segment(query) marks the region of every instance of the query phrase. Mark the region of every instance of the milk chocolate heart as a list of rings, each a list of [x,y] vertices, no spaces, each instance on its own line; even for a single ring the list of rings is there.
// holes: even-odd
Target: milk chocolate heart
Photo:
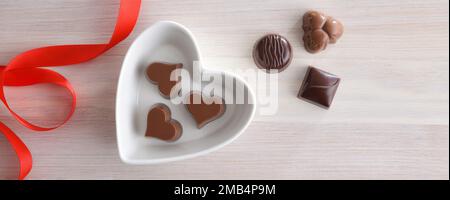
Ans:
[[[171,96],[171,91],[174,89],[178,90],[181,88],[174,88],[180,81],[181,80],[173,81],[171,79],[171,73],[175,71],[177,69],[181,69],[184,65],[180,63],[176,64],[165,63],[155,62],[157,63],[152,63],[147,69],[147,75],[151,82],[154,84],[158,85],[159,90],[161,95],[165,98],[169,99]]]
[[[148,112],[147,124],[146,137],[154,137],[165,141],[172,142],[178,140],[181,136],[182,132],[182,128],[181,124],[177,121],[171,118],[171,114],[170,110],[166,105],[162,104],[157,104]]]
[[[212,97],[207,97],[203,95],[199,92],[191,92],[188,96],[185,103],[187,109],[191,114],[195,120],[199,129],[203,127],[207,124],[221,117],[225,112],[225,104],[224,100],[220,97],[216,96]]]

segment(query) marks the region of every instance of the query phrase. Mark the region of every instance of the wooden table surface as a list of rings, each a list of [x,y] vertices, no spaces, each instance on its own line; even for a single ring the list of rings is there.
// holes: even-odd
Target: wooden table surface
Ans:
[[[34,167],[28,179],[449,179],[449,2],[445,0],[377,0],[317,0],[311,1],[289,0],[264,0],[260,1],[242,0],[144,0],[139,21],[132,35],[124,42],[92,62],[56,69],[71,81],[77,91],[79,103],[76,113],[68,123],[57,130],[41,133],[28,130],[15,121],[2,105],[0,109],[0,119],[21,136],[34,155]],[[197,38],[204,57],[204,65],[210,68],[228,70],[256,68],[250,56],[254,41],[266,33],[276,32],[286,36],[292,43],[295,53],[294,61],[288,69],[279,75],[279,109],[275,116],[264,116],[257,114],[246,132],[233,143],[213,153],[193,159],[166,164],[146,166],[133,166],[122,163],[118,155],[115,131],[115,104],[116,84],[124,55],[132,41],[138,34],[158,20],[173,20],[189,27]],[[5,64],[16,54],[32,48],[49,45],[77,43],[100,43],[108,41],[115,22],[119,0],[1,0],[0,5],[0,63]],[[68,97],[64,90],[51,86],[43,85],[20,88],[7,88],[8,98],[15,109],[33,122],[43,125],[55,124],[67,113]],[[300,18],[307,9],[321,10],[343,21],[347,31],[339,44],[330,46],[326,52],[316,55],[306,53],[301,43]],[[343,79],[332,108],[327,111],[295,98],[307,65],[314,65],[338,75]],[[0,179],[15,179],[18,172],[17,159],[4,137],[0,137]]]

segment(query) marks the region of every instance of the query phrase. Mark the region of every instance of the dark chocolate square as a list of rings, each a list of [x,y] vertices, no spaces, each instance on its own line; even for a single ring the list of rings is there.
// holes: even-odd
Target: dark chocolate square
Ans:
[[[328,109],[331,105],[336,92],[340,82],[340,78],[332,74],[316,68],[310,66],[308,69],[298,95],[298,97],[316,105],[323,107]]]

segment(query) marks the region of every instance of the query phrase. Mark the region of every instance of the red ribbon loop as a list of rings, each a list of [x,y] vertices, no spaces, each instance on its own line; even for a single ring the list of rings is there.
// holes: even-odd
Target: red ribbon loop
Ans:
[[[18,55],[10,61],[8,65],[4,66],[0,66],[0,99],[15,119],[27,128],[37,131],[46,131],[55,129],[61,126],[67,122],[75,111],[76,103],[76,94],[72,86],[66,78],[53,70],[40,68],[38,67],[53,67],[76,64],[89,61],[99,56],[126,38],[132,31],[137,21],[139,13],[141,0],[120,0],[120,6],[119,13],[114,31],[109,42],[105,44],[64,45],[44,47],[30,50]],[[67,90],[72,95],[72,101],[71,110],[65,120],[57,126],[51,127],[41,127],[33,124],[24,119],[10,108],[6,97],[4,93],[4,86],[25,86],[37,84],[41,84],[48,83],[60,86]],[[27,147],[17,135],[4,124],[0,121],[0,131],[6,138],[18,156],[20,165],[19,178],[21,180],[27,176],[32,167],[32,158],[31,153]]]

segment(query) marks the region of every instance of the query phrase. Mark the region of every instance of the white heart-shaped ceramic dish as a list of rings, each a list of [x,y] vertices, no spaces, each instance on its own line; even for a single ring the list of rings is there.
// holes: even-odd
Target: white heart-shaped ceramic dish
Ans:
[[[198,129],[194,120],[183,104],[173,105],[170,100],[165,99],[160,95],[156,85],[151,84],[147,79],[145,71],[149,64],[155,62],[183,63],[183,68],[193,73],[193,61],[201,61],[201,56],[194,38],[190,31],[181,25],[171,21],[159,21],[143,32],[133,43],[127,53],[122,66],[118,85],[116,103],[116,123],[118,147],[120,156],[123,162],[131,164],[149,164],[173,161],[189,158],[208,153],[222,147],[236,139],[246,128],[254,116],[255,108],[255,96],[245,81],[238,77],[228,73],[203,69],[198,70],[202,75],[213,74],[234,79],[236,87],[243,86],[247,100],[245,104],[238,104],[226,102],[226,110],[223,116],[202,128]],[[183,135],[177,142],[169,143],[154,138],[144,137],[147,125],[147,115],[151,107],[158,103],[163,103],[169,107],[172,113],[172,117],[180,122],[183,126]],[[221,85],[224,95],[242,95],[236,93],[234,88],[229,88]]]

